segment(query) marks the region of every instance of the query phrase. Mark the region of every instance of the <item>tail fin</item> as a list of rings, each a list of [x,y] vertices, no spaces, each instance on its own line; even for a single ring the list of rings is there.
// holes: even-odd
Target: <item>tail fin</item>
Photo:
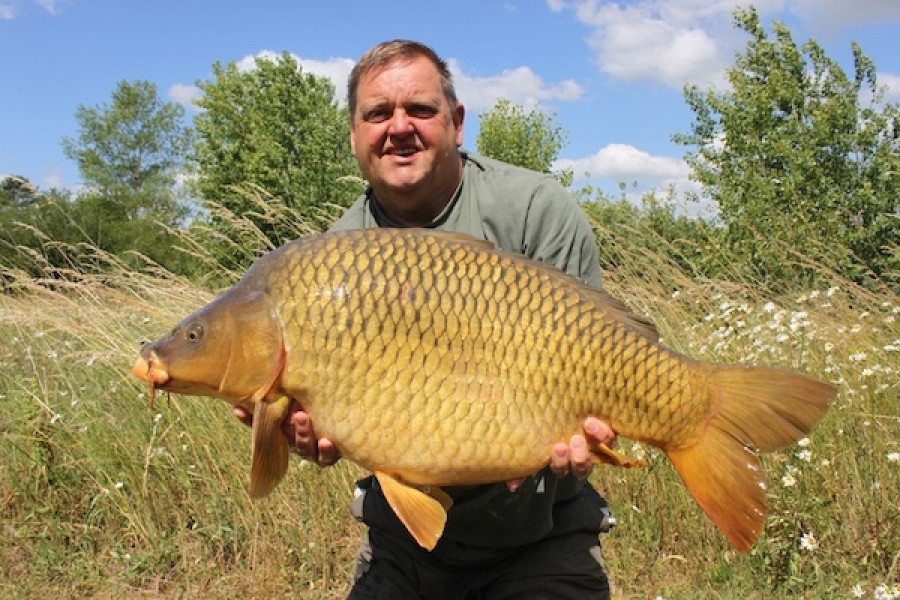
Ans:
[[[685,448],[667,449],[666,453],[688,489],[706,513],[736,549],[742,552],[748,551],[762,529],[766,516],[765,483],[757,453],[771,451],[794,442],[807,434],[824,414],[835,394],[832,386],[798,373],[762,367],[732,367],[714,366],[710,372],[710,390],[713,406],[706,429],[696,442]]]

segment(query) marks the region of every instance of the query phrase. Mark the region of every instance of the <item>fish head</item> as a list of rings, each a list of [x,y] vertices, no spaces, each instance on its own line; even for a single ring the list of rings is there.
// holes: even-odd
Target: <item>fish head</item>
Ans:
[[[284,353],[280,322],[268,296],[264,291],[237,286],[183,320],[169,333],[157,341],[143,345],[139,357],[132,368],[134,375],[150,384],[152,393],[157,389],[188,395],[217,397],[236,405],[247,406],[250,398],[267,386],[272,387],[272,372]]]

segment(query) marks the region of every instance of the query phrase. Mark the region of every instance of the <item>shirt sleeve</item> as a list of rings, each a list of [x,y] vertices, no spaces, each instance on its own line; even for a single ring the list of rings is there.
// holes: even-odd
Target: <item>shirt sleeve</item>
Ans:
[[[528,206],[524,227],[523,251],[529,257],[546,262],[582,280],[592,287],[601,287],[601,272],[596,241],[591,227],[584,213],[573,197],[553,177],[546,177],[535,187]]]

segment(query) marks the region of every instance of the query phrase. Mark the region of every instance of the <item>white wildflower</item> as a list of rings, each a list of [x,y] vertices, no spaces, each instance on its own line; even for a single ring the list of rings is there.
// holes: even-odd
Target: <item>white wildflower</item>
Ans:
[[[801,447],[804,448],[808,447],[811,443],[809,438],[805,437],[797,441],[796,444]]]
[[[851,590],[851,595],[856,598],[861,598],[865,596],[865,592],[862,585],[858,582]]]
[[[805,449],[795,454],[797,458],[806,462],[811,462],[812,455],[811,450]]]
[[[793,474],[789,472],[782,477],[782,482],[783,486],[788,487],[793,487],[797,482]]]
[[[873,596],[876,600],[895,600],[900,597],[900,584],[894,584],[892,587],[887,584],[881,584],[874,589]]]
[[[895,464],[900,464],[900,453],[896,452],[892,452],[887,454],[887,458],[888,462]]]
[[[812,552],[818,549],[818,542],[812,532],[804,533],[800,540],[800,545],[802,549]]]

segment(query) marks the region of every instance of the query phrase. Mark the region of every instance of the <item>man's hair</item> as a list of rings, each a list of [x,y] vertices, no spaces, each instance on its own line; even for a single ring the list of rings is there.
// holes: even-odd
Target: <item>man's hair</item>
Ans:
[[[444,95],[451,107],[455,108],[458,102],[451,75],[446,62],[439,57],[433,49],[421,43],[409,40],[398,39],[380,43],[365,53],[353,67],[348,80],[348,107],[352,123],[357,103],[357,92],[360,81],[368,74],[374,71],[382,69],[398,61],[411,61],[419,57],[425,57],[434,65],[439,74]]]

